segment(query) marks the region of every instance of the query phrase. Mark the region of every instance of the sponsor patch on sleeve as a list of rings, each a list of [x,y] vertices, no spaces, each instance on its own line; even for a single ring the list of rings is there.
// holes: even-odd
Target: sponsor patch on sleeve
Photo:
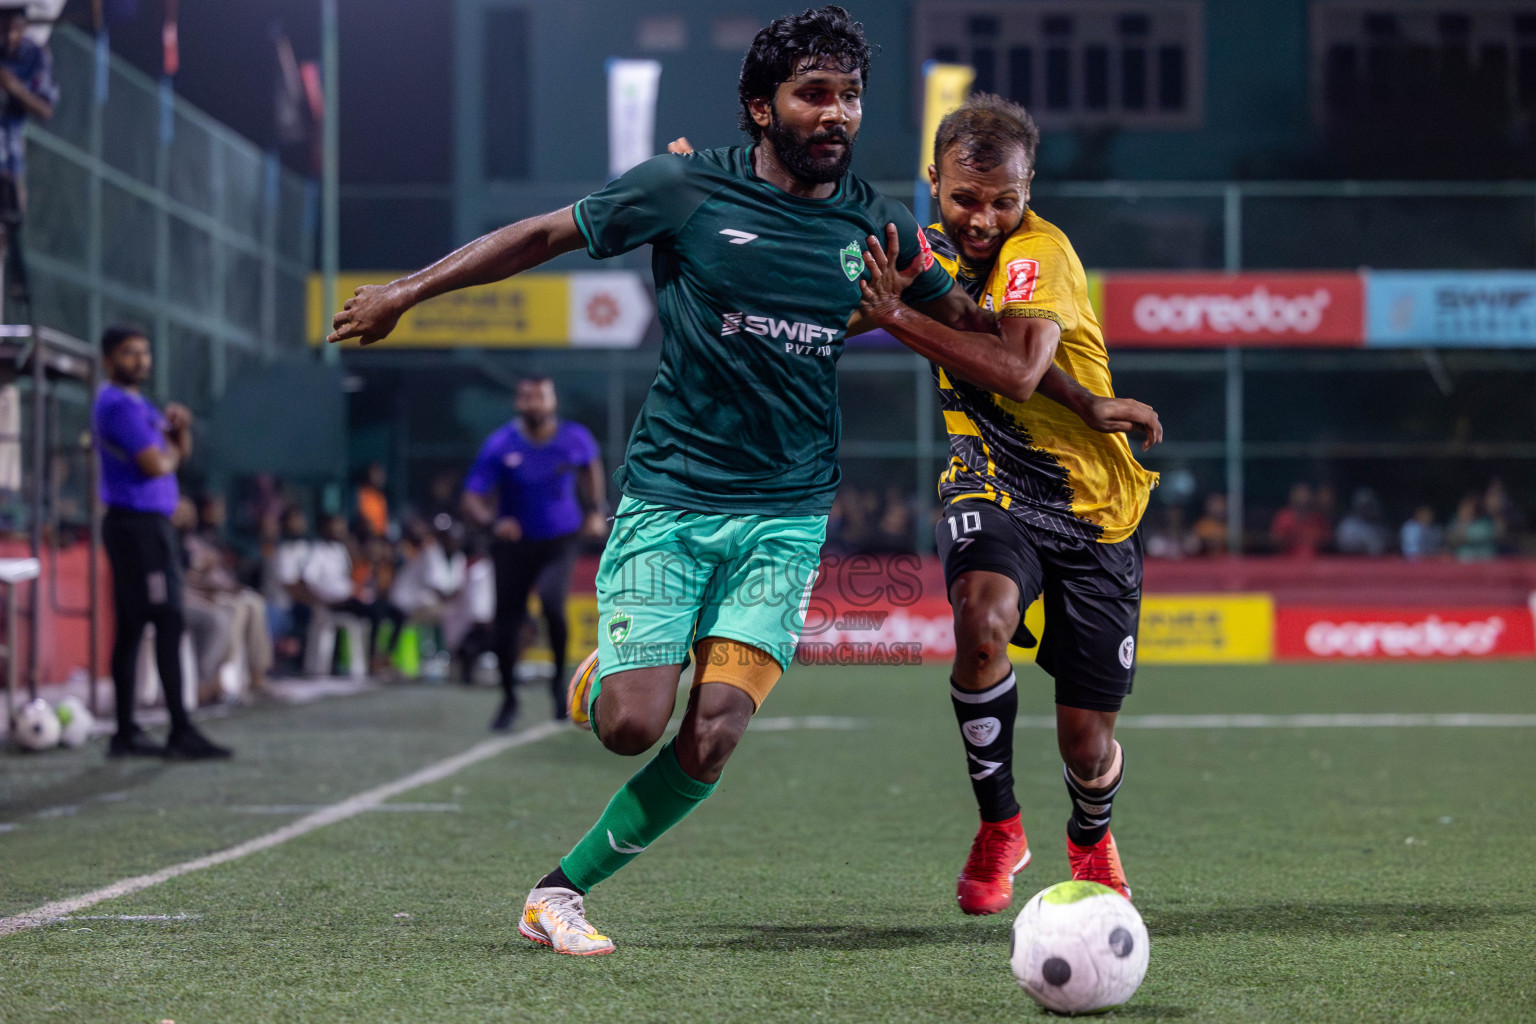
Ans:
[[[1006,265],[1007,273],[1007,285],[1004,297],[1005,304],[1015,302],[1028,302],[1032,300],[1035,292],[1039,274],[1039,262],[1032,259],[1019,259],[1011,261]]]
[[[921,267],[922,271],[927,271],[934,265],[935,259],[930,246],[926,233],[923,229],[919,228],[917,234],[922,262]]]

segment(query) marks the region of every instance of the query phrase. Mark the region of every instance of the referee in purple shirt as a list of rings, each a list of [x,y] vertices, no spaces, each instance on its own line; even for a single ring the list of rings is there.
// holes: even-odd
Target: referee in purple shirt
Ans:
[[[182,547],[169,518],[179,501],[175,471],[192,454],[191,415],[184,406],[168,403],[163,414],[140,393],[152,367],[151,344],[143,331],[129,327],[110,327],[101,338],[103,362],[109,381],[98,392],[92,416],[101,465],[100,488],[106,511],[100,531],[112,570],[115,634],[111,657],[117,725],[108,756],[158,756],[194,760],[230,757],[230,751],[209,741],[191,722],[184,704],[179,651],[184,626],[182,606],[183,576]],[[170,736],[162,747],[134,722],[137,654],[147,624],[156,626],[155,653],[170,721]]]
[[[496,591],[495,643],[504,698],[491,728],[500,732],[510,729],[517,711],[515,668],[529,594],[537,584],[555,662],[551,686],[556,718],[566,718],[565,677],[568,630],[565,605],[580,535],[600,538],[606,534],[606,494],[599,449],[591,433],[578,423],[558,419],[555,386],[548,376],[526,376],[518,382],[515,403],[518,417],[488,437],[465,480],[462,504],[466,519],[493,532],[491,553],[495,569]],[[488,496],[493,489],[497,492],[494,511]]]

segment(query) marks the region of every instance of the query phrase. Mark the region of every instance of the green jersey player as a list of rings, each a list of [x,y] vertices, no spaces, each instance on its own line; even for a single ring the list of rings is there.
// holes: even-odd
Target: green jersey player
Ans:
[[[780,19],[757,34],[740,77],[741,125],[754,140],[750,146],[653,158],[573,206],[515,224],[476,240],[428,268],[386,285],[362,287],[335,316],[331,342],[352,337],[366,344],[386,338],[404,312],[432,295],[510,277],[578,247],[601,259],[651,244],[663,339],[660,366],[615,477],[622,496],[597,579],[601,645],[574,703],[607,748],[628,756],[647,752],[661,739],[673,711],[681,669],[692,660],[693,682],[681,728],[613,798],[589,833],[530,892],[518,929],[524,936],[564,953],[593,956],[615,948],[585,920],[582,896],[677,824],[713,791],[750,718],[792,658],[839,474],[836,457],[840,427],[835,366],[860,299],[866,238],[887,238],[910,279],[903,300],[950,324],[975,313],[974,305],[933,258],[910,212],[847,172],[859,128],[870,53],[861,28],[841,8],[831,6]]]

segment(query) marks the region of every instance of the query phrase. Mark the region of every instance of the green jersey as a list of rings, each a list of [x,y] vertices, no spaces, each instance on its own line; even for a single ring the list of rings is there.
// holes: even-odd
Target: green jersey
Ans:
[[[753,174],[749,146],[653,157],[576,204],[575,218],[593,258],[607,258],[650,243],[663,339],[659,370],[631,433],[624,463],[614,475],[621,492],[646,501],[688,511],[787,516],[826,514],[839,483],[837,452],[841,424],[835,371],[850,317],[859,305],[867,235],[883,239],[888,222],[898,225],[901,267],[920,255],[926,267],[903,296],[910,303],[930,302],[948,292],[953,280],[933,258],[910,212],[849,173],[826,200],[790,196]]]

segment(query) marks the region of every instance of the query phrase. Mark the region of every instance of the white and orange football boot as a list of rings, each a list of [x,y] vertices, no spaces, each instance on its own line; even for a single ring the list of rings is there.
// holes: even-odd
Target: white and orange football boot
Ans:
[[[595,649],[578,666],[568,682],[566,701],[570,721],[574,726],[591,731],[588,697],[593,683],[597,677],[598,653]]]
[[[965,865],[957,880],[957,900],[961,910],[968,915],[986,915],[1001,912],[1010,905],[1013,892],[1012,877],[1029,863],[1031,856],[1020,815],[1000,822],[982,822]]]
[[[1127,883],[1114,838],[1107,830],[1105,835],[1098,843],[1088,846],[1080,846],[1067,838],[1067,848],[1073,879],[1097,882],[1114,889],[1127,899],[1131,900],[1131,889]]]
[[[591,956],[612,953],[616,947],[611,939],[597,932],[585,918],[582,895],[570,889],[557,887],[531,889],[518,924],[519,933],[533,942],[550,947],[556,952],[570,955]]]

